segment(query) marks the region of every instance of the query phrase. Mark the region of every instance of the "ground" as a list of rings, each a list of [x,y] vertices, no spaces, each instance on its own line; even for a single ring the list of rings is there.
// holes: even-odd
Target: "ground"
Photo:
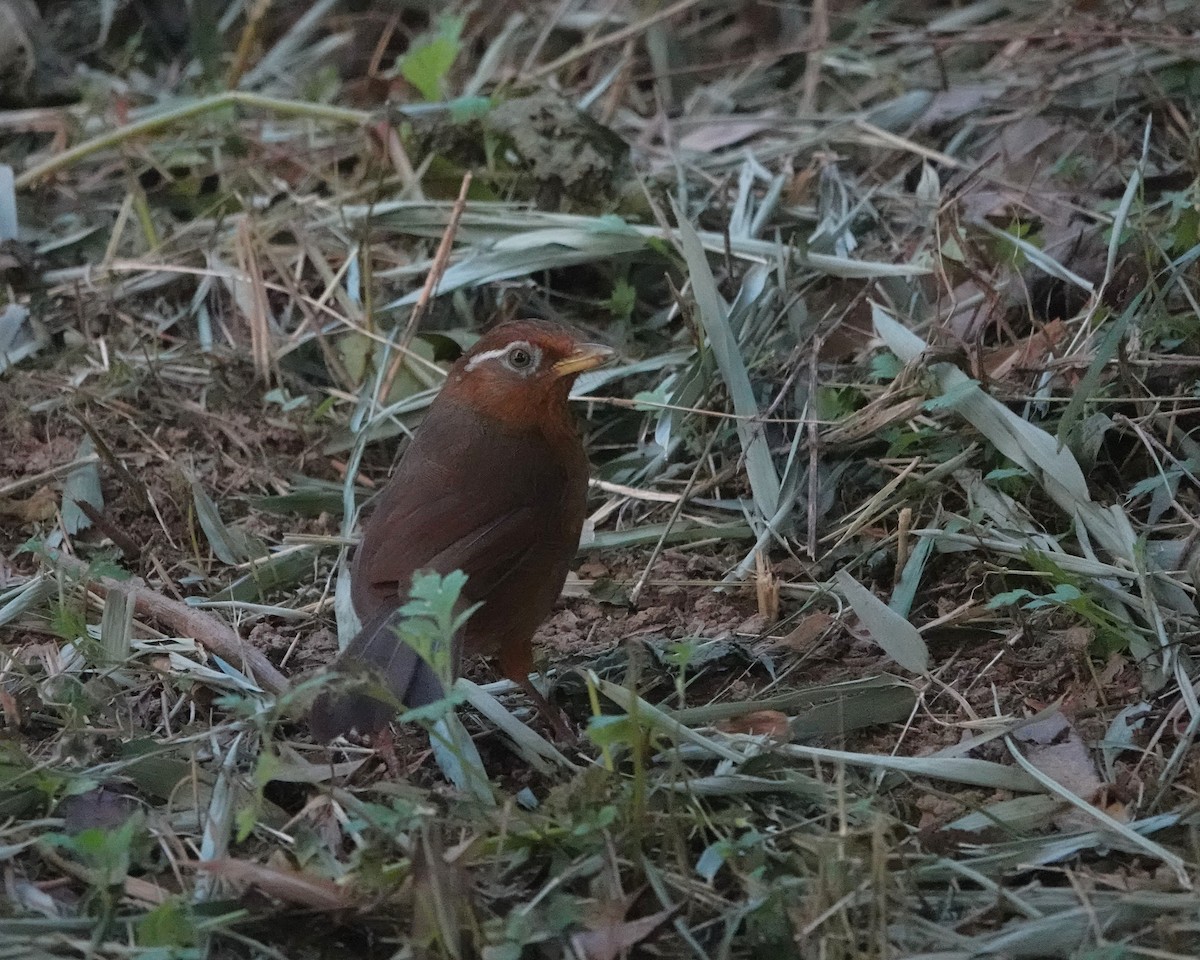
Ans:
[[[1197,949],[1195,580],[1199,218],[1197,18],[1190,2],[1016,5],[753,3],[446,5],[260,4],[251,18],[198,3],[189,20],[120,1],[96,24],[76,4],[0,2],[19,66],[0,77],[0,157],[17,179],[0,178],[0,737],[0,944],[23,957],[394,957],[1184,957]],[[581,738],[560,744],[527,699],[481,658],[468,663],[453,700],[396,725],[389,740],[314,744],[303,716],[338,648],[338,576],[358,530],[353,514],[389,476],[453,357],[492,321],[529,314],[564,320],[619,350],[619,362],[580,380],[575,405],[593,465],[589,524],[561,600],[536,637],[538,667]]]

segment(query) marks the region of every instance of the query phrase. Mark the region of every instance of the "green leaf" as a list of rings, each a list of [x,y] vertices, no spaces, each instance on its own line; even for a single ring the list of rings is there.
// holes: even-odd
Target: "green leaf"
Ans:
[[[599,747],[611,747],[630,743],[639,735],[637,729],[627,715],[603,715],[590,717],[586,729],[586,733],[589,739]]]
[[[650,391],[640,391],[632,398],[635,410],[646,412],[656,412],[663,409],[672,400],[670,383],[665,381]]]
[[[311,575],[315,555],[321,550],[318,545],[308,544],[293,548],[289,548],[264,559],[251,562],[248,572],[229,585],[211,596],[210,600],[216,602],[261,602],[270,591],[279,590],[294,585],[306,575]]]
[[[1094,349],[1092,359],[1087,370],[1072,390],[1071,397],[1059,420],[1057,436],[1062,442],[1070,444],[1075,442],[1087,404],[1094,398],[1100,386],[1101,376],[1116,353],[1130,326],[1140,314],[1148,289],[1143,289],[1132,298],[1120,315],[1108,323],[1107,330]]]
[[[54,846],[68,851],[96,873],[96,883],[105,886],[114,886],[123,882],[137,856],[148,843],[148,835],[145,824],[145,818],[139,811],[115,828],[91,827],[73,835],[58,833],[46,833],[42,839]]]
[[[395,629],[399,638],[414,649],[429,665],[441,680],[444,689],[449,690],[453,682],[454,665],[453,658],[454,636],[481,604],[477,604],[458,610],[461,593],[468,576],[458,569],[444,576],[431,572],[419,572],[414,575],[408,601],[399,611],[403,618]]]
[[[175,899],[168,899],[138,921],[136,929],[136,939],[139,946],[146,947],[193,947],[197,940],[197,932],[187,905]]]
[[[933,537],[920,537],[916,547],[911,553],[898,581],[895,585],[888,606],[898,614],[907,618],[911,612],[925,567],[933,548],[934,542]]]
[[[637,293],[635,288],[623,279],[618,279],[614,285],[612,294],[607,305],[609,310],[614,317],[621,319],[627,319],[631,316],[636,303]]]
[[[873,356],[870,363],[870,379],[886,382],[893,380],[899,375],[903,368],[903,364],[896,355],[888,351],[880,351]]]
[[[429,619],[444,632],[452,635],[456,626],[455,608],[462,590],[467,581],[467,576],[462,570],[455,570],[444,576],[431,572],[418,572],[413,577],[409,601],[399,609],[405,617]]]
[[[490,785],[482,759],[471,736],[454,713],[446,712],[430,727],[430,743],[439,766],[448,779],[461,791],[470,795],[486,806],[495,806],[497,801]]]
[[[89,565],[89,576],[106,577],[123,582],[131,579],[131,574],[117,563],[109,559],[103,558],[98,558]]]
[[[1000,481],[1015,478],[1029,478],[1029,473],[1025,469],[1013,467],[1015,468],[999,468],[989,471],[984,477],[985,480],[994,481]]]
[[[401,75],[417,89],[426,100],[433,101],[443,99],[442,85],[460,50],[460,38],[465,19],[457,16],[441,16],[433,31],[418,38],[398,62]]]
[[[1077,587],[1071,584],[1058,584],[1047,599],[1064,604],[1073,602],[1081,599],[1083,595],[1082,591]]]
[[[254,832],[254,824],[258,823],[260,799],[255,802],[240,805],[233,818],[234,824],[234,837],[240,844],[244,844],[246,838]]]
[[[706,848],[697,862],[695,868],[698,875],[707,882],[711,883],[720,869],[724,864],[732,851],[732,844],[728,841],[723,840],[715,843]]]
[[[1016,603],[1020,600],[1034,598],[1034,594],[1028,590],[1021,588],[1001,593],[994,596],[987,602],[986,607],[989,609],[997,609],[1007,605]]]

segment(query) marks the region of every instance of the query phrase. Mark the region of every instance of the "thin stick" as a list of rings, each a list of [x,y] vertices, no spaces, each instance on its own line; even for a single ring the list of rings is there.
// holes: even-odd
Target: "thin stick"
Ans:
[[[811,52],[807,56],[799,112],[803,114],[812,113],[820,80],[824,52],[829,40],[829,18],[827,0],[813,0],[811,11],[808,44]]]
[[[299,116],[327,122],[361,125],[369,121],[372,115],[365,111],[264,96],[242,90],[231,90],[191,101],[180,107],[158,113],[105,132],[40,162],[17,176],[14,181],[15,189],[24,189],[90,155],[144,135],[155,133],[177,123],[232,106],[239,106],[276,112],[283,115]]]
[[[526,76],[525,80],[533,80],[555,72],[562,67],[606,46],[618,43],[637,36],[654,24],[670,18],[698,4],[701,0],[680,0],[641,21],[604,35],[572,49],[548,64],[543,65]]]
[[[273,0],[259,0],[247,10],[246,19],[233,60],[226,77],[226,87],[230,89],[237,88],[248,67],[259,33],[259,28]]]
[[[455,202],[425,283],[398,343],[396,353],[389,366],[376,398],[379,404],[385,403],[393,382],[406,355],[406,350],[447,267],[455,235],[464,210],[472,177],[471,171],[467,171],[463,178],[458,197]]]
[[[817,419],[812,413],[816,405],[818,393],[818,375],[819,357],[824,338],[816,338],[813,343],[811,355],[804,428],[807,433],[807,445],[809,454],[806,547],[810,560],[816,561],[817,555],[819,480],[819,461],[820,433]]]
[[[652,568],[663,548],[667,536],[678,520],[696,482],[700,472],[714,444],[717,433],[715,429],[710,433],[704,450],[699,457],[689,480],[673,509],[671,516],[649,557],[643,572],[629,594],[630,603],[636,607],[638,599],[648,580]]]
[[[100,453],[94,453],[66,463],[52,467],[35,474],[16,480],[0,486],[0,498],[6,497],[26,487],[38,485],[44,481],[69,472],[81,466],[100,462]]]
[[[246,669],[264,689],[277,695],[289,689],[289,682],[260,651],[243,641],[233,629],[214,617],[153,591],[137,578],[122,582],[108,577],[90,575],[88,565],[78,559],[54,551],[49,556],[58,567],[106,593],[116,591],[132,600],[137,613],[148,616],[177,631],[182,636],[192,637],[207,650],[239,668]]]

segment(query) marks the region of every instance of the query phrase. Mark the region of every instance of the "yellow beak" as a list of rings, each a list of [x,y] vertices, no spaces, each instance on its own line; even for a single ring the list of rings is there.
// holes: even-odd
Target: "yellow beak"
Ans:
[[[596,368],[610,361],[616,355],[614,350],[601,344],[591,343],[578,344],[576,349],[568,356],[554,363],[552,368],[556,376],[561,377],[575,375]]]

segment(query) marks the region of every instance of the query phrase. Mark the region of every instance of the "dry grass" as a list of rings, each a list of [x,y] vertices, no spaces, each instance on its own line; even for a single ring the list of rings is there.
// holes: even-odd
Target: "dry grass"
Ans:
[[[911,6],[739,3],[461,5],[461,20],[279,1],[193,23],[184,51],[114,29],[87,57],[75,104],[0,113],[14,189],[0,176],[0,231],[18,215],[19,241],[0,249],[0,705],[0,856],[5,868],[0,954],[27,957],[698,957],[1184,957],[1197,943],[1195,602],[1200,338],[1196,16],[1192,2]],[[596,468],[591,539],[541,644],[560,702],[589,732],[582,746],[562,753],[529,726],[527,704],[478,664],[446,703],[399,726],[395,772],[363,746],[315,747],[297,719],[349,625],[344,561],[362,505],[437,389],[447,358],[489,318],[529,312],[563,318],[620,347],[622,364],[584,377],[577,391]],[[82,49],[79,27],[53,20],[51,35]]]

